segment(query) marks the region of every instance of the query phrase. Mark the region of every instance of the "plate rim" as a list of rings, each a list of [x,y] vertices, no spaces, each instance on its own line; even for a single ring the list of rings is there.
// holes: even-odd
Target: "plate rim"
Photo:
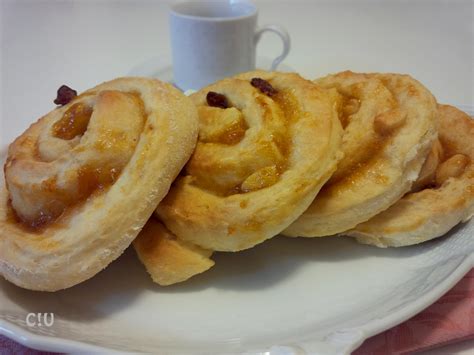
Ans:
[[[408,304],[396,313],[387,315],[381,318],[376,318],[361,326],[350,330],[358,333],[358,337],[344,344],[343,354],[348,354],[356,349],[367,339],[405,321],[428,307],[440,298],[459,282],[470,270],[474,268],[474,253],[465,255],[462,261],[453,272],[434,288],[429,292],[425,294],[416,301]],[[103,352],[119,354],[124,353],[112,348],[103,347],[85,342],[57,337],[36,334],[9,322],[10,321],[0,319],[0,334],[24,346],[38,350],[47,351],[65,352],[69,353],[74,352]],[[269,353],[272,354],[271,346],[278,346],[275,344],[268,346]],[[341,351],[335,349],[335,354]],[[331,345],[331,341],[328,341],[328,345]]]

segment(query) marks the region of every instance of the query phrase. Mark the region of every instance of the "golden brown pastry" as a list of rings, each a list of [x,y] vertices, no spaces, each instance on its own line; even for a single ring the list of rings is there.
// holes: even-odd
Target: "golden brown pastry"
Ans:
[[[359,74],[347,71],[315,80],[317,84],[327,89],[335,89],[334,95],[339,99],[338,109],[341,122],[344,128],[342,148],[345,156],[339,163],[336,171],[320,192],[309,208],[290,226],[282,234],[289,236],[317,237],[337,234],[354,227],[386,209],[406,193],[417,178],[423,163],[437,134],[438,122],[435,99],[427,89],[408,75],[388,74]]]
[[[374,245],[380,247],[397,247],[416,244],[441,236],[462,221],[466,221],[474,215],[474,120],[461,111],[451,106],[439,105],[440,120],[439,143],[435,144],[429,157],[428,157],[414,191],[407,194],[391,207],[345,234],[357,237],[357,242]]]
[[[147,223],[133,243],[135,249],[140,260],[145,266],[153,281],[163,286],[179,283],[207,270],[215,264],[210,258],[212,251],[204,249],[185,241],[179,239],[168,230],[164,225],[154,218],[151,218]]]
[[[64,105],[53,110],[31,126],[10,145],[7,160],[4,167],[6,186],[0,191],[0,271],[5,278],[19,286],[35,290],[54,291],[72,286],[93,276],[121,254],[131,243],[169,189],[170,185],[191,154],[196,142],[198,126],[196,110],[191,101],[170,85],[156,80],[141,78],[120,78],[97,86],[78,96],[56,101]]]
[[[256,71],[220,81],[201,90],[190,97],[198,108],[200,124],[199,138],[194,154],[164,200],[157,209],[157,214],[169,230],[179,238],[207,249],[222,251],[236,251],[249,248],[281,232],[307,208],[321,187],[333,173],[340,155],[339,150],[342,131],[335,108],[334,102],[325,90],[293,73],[283,73]]]

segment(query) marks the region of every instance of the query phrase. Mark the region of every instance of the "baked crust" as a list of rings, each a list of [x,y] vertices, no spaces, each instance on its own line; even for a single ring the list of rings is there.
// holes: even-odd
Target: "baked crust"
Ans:
[[[169,230],[181,239],[211,250],[226,251],[236,251],[249,248],[281,232],[307,208],[321,187],[333,173],[340,155],[339,150],[342,132],[332,98],[325,90],[293,73],[254,71],[220,81],[201,90],[191,96],[200,114],[200,133],[195,152],[187,165],[183,176],[179,177],[166,197],[158,207],[157,214]],[[232,107],[225,109],[208,106],[205,96],[211,91],[224,95]],[[279,93],[270,97],[249,83],[256,77],[267,80]]]
[[[37,121],[10,145],[7,162],[4,167],[8,190],[3,186],[0,193],[0,271],[5,278],[19,286],[33,290],[54,291],[72,286],[93,276],[121,254],[131,243],[167,192],[172,182],[193,151],[197,137],[198,124],[196,110],[192,102],[171,85],[156,80],[141,78],[120,78],[99,85],[85,92],[66,105],[55,109]],[[84,131],[75,131],[77,122],[65,113],[77,103],[92,109]],[[104,179],[101,172],[106,172]]]
[[[408,75],[390,74],[360,74],[347,71],[315,80],[317,84],[325,88],[334,90],[334,95],[339,98],[339,112],[341,123],[345,126],[342,147],[345,156],[340,162],[336,171],[308,209],[291,225],[282,234],[289,236],[318,237],[338,234],[354,227],[386,209],[406,193],[416,179],[433,142],[437,136],[438,120],[435,99],[427,89]]]
[[[173,284],[185,281],[191,277],[208,270],[215,264],[210,258],[212,251],[201,248],[179,239],[168,230],[164,225],[154,218],[151,218],[147,223],[133,243],[136,253],[155,283],[164,286]]]
[[[443,235],[460,222],[464,222],[470,219],[474,213],[474,120],[463,112],[451,106],[445,105],[439,105],[440,121],[439,139],[443,152],[443,157],[439,162],[431,179],[425,181],[421,190],[407,194],[387,210],[344,234],[357,237],[357,242],[383,247],[397,247],[417,244]]]

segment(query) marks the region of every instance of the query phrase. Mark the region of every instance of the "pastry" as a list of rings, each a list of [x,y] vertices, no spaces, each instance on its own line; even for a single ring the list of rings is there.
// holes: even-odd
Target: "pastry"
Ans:
[[[183,241],[179,239],[168,230],[164,225],[154,218],[151,218],[147,223],[133,243],[136,252],[140,260],[145,266],[153,281],[163,286],[179,283],[207,270],[215,264],[210,258],[212,251],[201,248],[188,242]]]
[[[339,102],[338,109],[340,120],[344,128],[342,148],[344,157],[339,163],[336,171],[320,192],[312,204],[283,234],[289,236],[318,237],[338,234],[354,227],[386,209],[410,190],[412,184],[417,178],[423,163],[437,135],[438,119],[435,99],[427,89],[408,75],[390,74],[359,74],[348,71],[324,77],[314,82],[327,89],[334,89]]]
[[[439,143],[434,145],[432,151],[425,164],[422,172],[413,192],[407,194],[392,206],[368,221],[359,225],[345,234],[357,237],[357,242],[374,245],[380,247],[397,247],[417,244],[441,236],[459,223],[470,219],[474,213],[474,120],[461,111],[451,106],[439,105],[440,120]]]
[[[4,169],[6,186],[0,189],[0,272],[5,278],[19,286],[33,290],[54,291],[72,286],[93,276],[121,254],[131,243],[167,192],[171,184],[192,153],[197,137],[198,125],[196,109],[190,100],[173,87],[157,80],[141,78],[121,78],[101,84],[77,96],[65,86],[60,89],[55,103],[62,105],[38,120],[10,145]]]
[[[307,208],[321,187],[333,173],[340,155],[339,150],[342,132],[332,98],[325,90],[293,73],[255,71],[228,78],[202,89],[190,97],[198,108],[200,124],[198,141],[194,154],[164,200],[157,208],[157,214],[169,230],[180,239],[210,250],[225,251],[236,251],[249,248],[281,232]]]

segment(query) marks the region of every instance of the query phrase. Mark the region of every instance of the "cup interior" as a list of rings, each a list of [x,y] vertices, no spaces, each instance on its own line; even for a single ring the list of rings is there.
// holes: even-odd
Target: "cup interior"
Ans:
[[[252,15],[256,12],[256,7],[248,1],[238,0],[197,0],[193,1],[180,2],[171,7],[172,12],[179,16],[195,17],[203,19],[231,19],[240,17],[244,17]]]

